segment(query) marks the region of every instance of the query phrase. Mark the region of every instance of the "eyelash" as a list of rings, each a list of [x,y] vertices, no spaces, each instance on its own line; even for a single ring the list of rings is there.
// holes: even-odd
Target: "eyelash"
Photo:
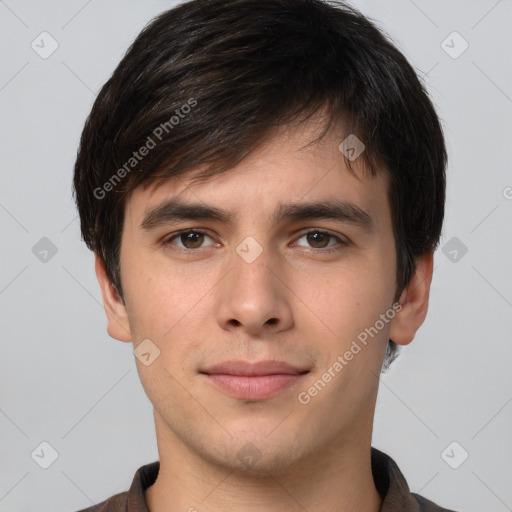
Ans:
[[[311,229],[301,234],[296,240],[297,241],[311,233],[317,233],[326,235],[339,241],[337,248],[322,248],[318,249],[314,248],[309,248],[315,252],[328,253],[332,253],[340,251],[343,247],[348,245],[348,243],[330,232],[322,229]],[[167,247],[174,244],[171,243],[183,234],[188,233],[192,233],[203,234],[211,238],[206,232],[194,229],[188,229],[173,234],[162,241],[162,246]],[[175,246],[174,249],[185,253],[191,253],[199,251],[202,248],[193,249],[181,248]]]

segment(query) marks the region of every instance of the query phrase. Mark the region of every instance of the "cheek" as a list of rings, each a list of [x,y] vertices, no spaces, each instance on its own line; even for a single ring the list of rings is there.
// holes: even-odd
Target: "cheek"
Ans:
[[[178,331],[186,331],[189,327],[197,329],[197,317],[206,303],[203,298],[213,286],[216,281],[212,272],[198,272],[198,267],[193,265],[174,265],[164,258],[153,254],[145,258],[142,253],[136,258],[126,258],[125,268],[129,268],[129,273],[125,279],[126,283],[125,290],[127,301],[127,308],[132,330],[141,339],[148,337],[167,343],[175,338]]]
[[[310,313],[306,317],[311,329],[316,327],[327,332],[339,339],[341,343],[355,336],[360,332],[371,325],[390,307],[394,289],[393,280],[389,278],[389,270],[383,266],[380,260],[367,265],[341,267],[332,270],[327,274],[316,274],[306,278],[301,277],[294,289],[297,295],[308,308],[304,309]]]
[[[205,303],[200,300],[211,286],[204,288],[188,284],[191,278],[185,272],[178,272],[175,268],[151,267],[149,258],[145,263],[142,258],[137,261],[137,269],[132,264],[131,273],[127,285],[127,310],[134,339],[138,343],[149,338],[159,349],[159,355],[151,365],[147,366],[136,360],[137,370],[143,387],[153,403],[161,404],[156,409],[167,407],[171,394],[178,398],[183,392],[183,385],[186,389],[193,384],[189,379],[193,374],[193,354],[196,358],[201,345],[201,339],[198,335],[198,320]]]

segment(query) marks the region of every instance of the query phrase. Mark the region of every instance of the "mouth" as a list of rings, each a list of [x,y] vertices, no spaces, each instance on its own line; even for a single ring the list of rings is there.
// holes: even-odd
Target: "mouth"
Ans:
[[[309,369],[302,369],[291,365],[283,361],[272,361],[268,360],[254,363],[243,361],[229,361],[212,366],[201,372],[211,384],[221,391],[238,399],[254,401],[270,398],[295,385],[303,379],[305,375],[309,373]]]

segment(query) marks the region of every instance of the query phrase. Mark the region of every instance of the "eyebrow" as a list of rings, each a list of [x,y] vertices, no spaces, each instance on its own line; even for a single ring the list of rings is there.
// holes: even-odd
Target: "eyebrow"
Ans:
[[[375,233],[376,225],[369,213],[352,203],[341,200],[332,200],[301,203],[279,204],[273,214],[272,219],[276,225],[285,221],[310,220],[314,219],[333,220],[349,223],[369,233]],[[148,231],[160,226],[188,220],[215,220],[227,224],[233,224],[235,217],[234,213],[201,203],[187,203],[177,199],[169,199],[157,206],[146,214],[140,225],[140,229]]]

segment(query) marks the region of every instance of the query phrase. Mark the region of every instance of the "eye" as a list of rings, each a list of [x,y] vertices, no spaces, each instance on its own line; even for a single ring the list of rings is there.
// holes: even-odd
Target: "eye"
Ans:
[[[170,245],[174,245],[183,250],[193,250],[201,248],[202,243],[203,244],[205,237],[211,239],[207,234],[201,231],[195,230],[187,230],[175,234],[163,241],[164,246]],[[174,244],[173,243],[174,240],[178,240],[182,245]]]
[[[339,250],[344,246],[349,245],[346,241],[335,235],[327,231],[318,229],[314,229],[302,234],[297,241],[305,238],[311,249],[319,249],[319,252],[334,252]],[[212,240],[204,231],[190,229],[173,234],[161,243],[165,246],[173,246],[185,252],[192,252],[202,247],[206,237]],[[328,244],[332,241],[339,243]],[[176,241],[180,243],[173,243]],[[302,244],[295,244],[300,246]],[[329,247],[336,247],[332,249]]]
[[[339,246],[345,246],[348,245],[346,241],[343,240],[339,237],[329,232],[323,230],[315,229],[316,230],[311,230],[301,235],[297,240],[301,240],[302,238],[306,238],[307,242],[314,249],[325,249],[321,252],[331,252],[339,250],[341,247],[333,249],[327,248],[337,244],[331,244],[329,247],[328,241],[337,240]]]

